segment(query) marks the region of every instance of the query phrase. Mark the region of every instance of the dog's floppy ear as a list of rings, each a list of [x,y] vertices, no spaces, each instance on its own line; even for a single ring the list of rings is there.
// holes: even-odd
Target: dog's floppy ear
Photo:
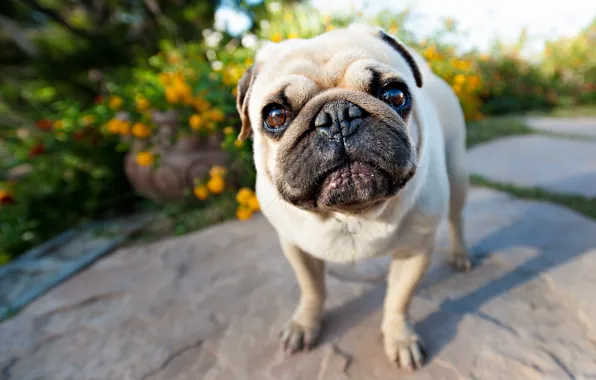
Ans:
[[[417,87],[421,88],[423,84],[422,77],[420,70],[416,62],[412,56],[404,46],[394,38],[382,30],[378,30],[378,34],[381,39],[388,44],[401,55],[410,67],[413,73],[416,83]]]
[[[245,140],[250,135],[251,127],[248,109],[248,105],[253,82],[256,76],[256,69],[255,64],[249,67],[240,80],[237,86],[237,96],[236,103],[238,112],[240,116],[242,125],[240,133],[238,137],[239,140]]]

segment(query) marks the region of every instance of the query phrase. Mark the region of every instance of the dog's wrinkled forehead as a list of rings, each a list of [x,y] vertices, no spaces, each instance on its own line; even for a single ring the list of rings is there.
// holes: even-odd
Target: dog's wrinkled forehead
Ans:
[[[313,80],[319,85],[326,88],[333,87],[343,87],[347,84],[341,83],[351,65],[358,64],[363,71],[366,67],[375,67],[382,71],[396,71],[410,86],[416,86],[418,81],[411,68],[411,64],[401,55],[382,37],[386,35],[379,29],[363,25],[356,24],[348,28],[331,31],[310,39],[293,39],[284,41],[280,43],[268,43],[259,50],[255,60],[259,66],[259,73],[263,79],[270,83],[280,77],[292,75],[301,75]],[[348,80],[356,80],[353,75]]]

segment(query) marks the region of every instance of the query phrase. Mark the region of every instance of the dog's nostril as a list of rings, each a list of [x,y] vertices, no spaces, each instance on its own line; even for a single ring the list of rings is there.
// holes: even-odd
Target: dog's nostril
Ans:
[[[315,127],[319,128],[326,127],[330,126],[332,123],[332,117],[326,112],[320,112],[317,116],[315,120]]]
[[[356,105],[350,104],[351,105],[347,107],[346,114],[347,112],[346,119],[348,120],[352,120],[360,118],[363,116],[362,109]]]

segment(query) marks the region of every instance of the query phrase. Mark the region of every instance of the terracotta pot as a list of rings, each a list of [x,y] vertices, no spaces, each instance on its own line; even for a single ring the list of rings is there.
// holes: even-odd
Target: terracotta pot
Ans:
[[[142,195],[152,200],[181,200],[185,195],[185,191],[193,188],[195,178],[202,179],[206,177],[210,168],[214,165],[225,165],[228,156],[221,148],[222,137],[214,135],[206,137],[194,135],[181,136],[176,138],[178,127],[178,113],[174,111],[168,112],[154,112],[152,116],[153,122],[158,128],[150,144],[146,141],[140,140],[135,140],[125,159],[125,172],[132,186]],[[160,161],[158,167],[144,167],[137,164],[135,154],[146,149],[151,144],[151,150],[160,156]]]

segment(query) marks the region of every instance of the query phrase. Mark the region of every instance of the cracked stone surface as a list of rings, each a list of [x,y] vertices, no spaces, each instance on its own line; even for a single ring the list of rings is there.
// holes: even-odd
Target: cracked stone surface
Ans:
[[[537,135],[527,135],[501,138],[476,146],[468,151],[467,162],[471,173],[481,175],[496,182],[513,184],[524,187],[540,187],[553,192],[592,197],[596,197],[596,141],[588,140],[568,139]]]
[[[276,336],[293,311],[298,295],[296,282],[269,224],[260,216],[248,222],[229,222],[191,235],[118,250],[37,300],[16,317],[0,324],[0,379],[7,380],[228,380],[413,379],[596,379],[596,223],[565,208],[543,203],[522,201],[495,191],[479,188],[472,190],[466,210],[466,234],[478,266],[467,274],[454,273],[446,263],[447,231],[443,227],[433,265],[413,301],[411,316],[431,352],[427,365],[414,374],[405,374],[386,361],[379,331],[384,290],[382,282],[383,260],[374,260],[353,266],[332,266],[329,271],[326,328],[319,345],[310,352],[284,358]]]
[[[531,127],[538,130],[555,133],[591,137],[596,138],[596,117],[557,118],[551,117],[529,117],[524,119],[528,124]]]

